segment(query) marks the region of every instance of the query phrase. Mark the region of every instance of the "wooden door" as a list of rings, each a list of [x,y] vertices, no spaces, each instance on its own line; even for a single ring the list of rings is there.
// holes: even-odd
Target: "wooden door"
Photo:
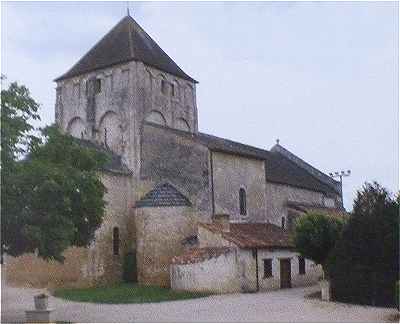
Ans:
[[[291,288],[291,260],[289,259],[280,259],[280,287],[283,288]]]

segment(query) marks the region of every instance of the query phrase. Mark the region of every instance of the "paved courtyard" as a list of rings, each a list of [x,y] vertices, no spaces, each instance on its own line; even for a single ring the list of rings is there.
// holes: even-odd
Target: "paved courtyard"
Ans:
[[[83,322],[380,322],[387,321],[390,315],[396,313],[395,309],[376,308],[324,302],[314,299],[304,298],[304,296],[316,291],[318,287],[308,287],[275,291],[267,293],[221,295],[191,300],[146,304],[109,305],[72,302],[53,297],[49,299],[50,307],[55,309],[52,319],[54,321]],[[24,322],[24,310],[33,308],[33,295],[43,290],[36,289],[7,287],[2,283],[2,322]]]

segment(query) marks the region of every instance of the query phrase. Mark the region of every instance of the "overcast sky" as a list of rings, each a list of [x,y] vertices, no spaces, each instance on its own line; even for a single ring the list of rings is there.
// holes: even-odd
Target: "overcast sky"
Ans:
[[[398,4],[394,2],[323,3],[319,2],[276,2],[240,3],[172,2],[157,3],[130,2],[131,15],[175,61],[186,72],[200,82],[197,87],[197,97],[200,131],[227,138],[270,150],[278,137],[283,146],[324,172],[351,169],[352,175],[344,180],[345,208],[351,209],[355,192],[366,181],[377,181],[392,191],[398,191],[399,80],[398,75]],[[65,72],[126,14],[126,2],[38,2],[32,3],[2,2],[2,45],[1,54],[2,72],[11,81],[17,80],[29,87],[34,98],[41,103],[42,125],[54,122],[55,84],[52,80]]]

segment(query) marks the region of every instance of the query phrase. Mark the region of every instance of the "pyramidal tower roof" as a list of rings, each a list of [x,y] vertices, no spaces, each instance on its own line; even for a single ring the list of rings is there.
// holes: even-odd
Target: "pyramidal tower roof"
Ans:
[[[121,20],[68,71],[54,81],[58,81],[85,73],[104,68],[117,64],[133,61],[140,61],[148,65],[182,78],[193,82],[197,82],[183,71],[157,44],[140,26],[131,16],[127,15]]]

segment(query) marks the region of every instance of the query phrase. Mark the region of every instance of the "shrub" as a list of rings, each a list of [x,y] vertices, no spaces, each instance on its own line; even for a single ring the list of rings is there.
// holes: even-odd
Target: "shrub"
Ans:
[[[294,238],[296,249],[301,255],[308,259],[312,260],[317,264],[321,264],[325,272],[325,263],[330,251],[331,251],[339,237],[343,226],[343,220],[326,215],[322,213],[309,213],[298,219],[296,223]]]
[[[362,190],[358,192],[353,207],[353,211],[349,220],[343,231],[341,238],[335,246],[329,258],[327,266],[331,281],[332,293],[334,299],[345,302],[357,303],[381,306],[392,306],[396,305],[395,289],[396,283],[399,279],[399,223],[398,214],[399,210],[398,201],[392,199],[387,191],[378,184],[365,184]]]
[[[128,282],[137,282],[137,268],[136,257],[136,253],[135,251],[131,251],[127,253],[126,253],[124,257],[123,264],[123,281]]]

